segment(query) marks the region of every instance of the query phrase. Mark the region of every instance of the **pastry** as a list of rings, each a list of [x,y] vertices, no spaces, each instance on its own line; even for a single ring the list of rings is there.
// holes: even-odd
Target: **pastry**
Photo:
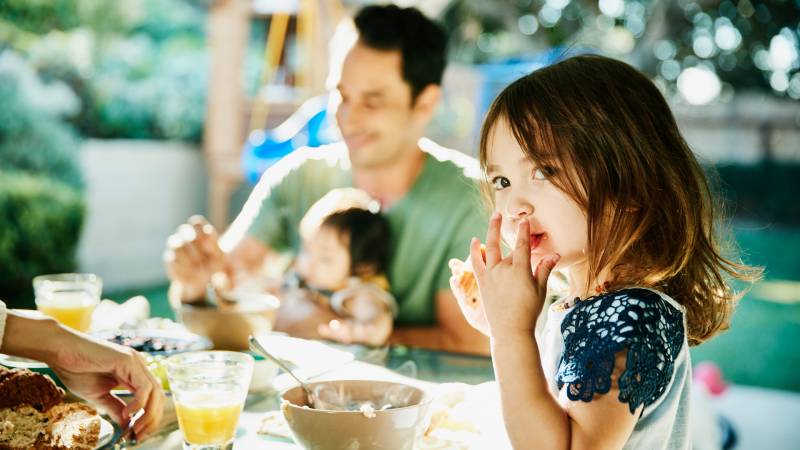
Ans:
[[[456,265],[453,269],[453,275],[456,276],[459,288],[464,293],[467,305],[476,308],[479,306],[480,300],[480,295],[476,279],[470,262],[469,257],[460,264]],[[485,262],[486,259],[486,251],[485,246],[481,245],[481,255]]]

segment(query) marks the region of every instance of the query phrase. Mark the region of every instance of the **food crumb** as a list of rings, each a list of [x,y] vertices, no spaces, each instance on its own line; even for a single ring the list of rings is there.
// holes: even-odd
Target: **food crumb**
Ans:
[[[376,417],[375,410],[371,403],[366,403],[361,405],[359,409],[363,416],[370,419]]]

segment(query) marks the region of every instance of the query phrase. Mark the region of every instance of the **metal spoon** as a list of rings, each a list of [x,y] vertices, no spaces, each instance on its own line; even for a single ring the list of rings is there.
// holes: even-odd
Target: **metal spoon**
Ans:
[[[316,401],[315,396],[311,388],[295,374],[290,370],[284,362],[267,351],[252,334],[249,338],[249,346],[250,350],[272,360],[282,369],[297,381],[306,393],[309,405],[313,410]]]

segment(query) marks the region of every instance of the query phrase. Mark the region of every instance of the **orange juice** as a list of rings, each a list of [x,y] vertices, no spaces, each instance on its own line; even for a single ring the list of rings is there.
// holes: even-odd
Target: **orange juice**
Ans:
[[[180,429],[183,433],[186,441],[196,445],[204,445],[223,444],[233,439],[235,434],[237,423],[243,407],[243,403],[231,403],[229,399],[219,399],[218,395],[212,396],[205,396],[199,395],[192,398],[187,402],[185,398],[181,401],[175,400],[175,407]]]
[[[87,293],[81,292],[60,292],[52,294],[47,300],[37,299],[37,308],[43,313],[55,319],[59,322],[67,326],[82,332],[88,331],[90,327],[93,312],[98,301]]]

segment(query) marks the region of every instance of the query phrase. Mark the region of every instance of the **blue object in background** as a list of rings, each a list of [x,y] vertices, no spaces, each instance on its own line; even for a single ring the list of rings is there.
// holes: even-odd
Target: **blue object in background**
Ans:
[[[242,154],[242,165],[247,182],[254,184],[259,180],[264,171],[276,162],[296,149],[304,146],[317,147],[339,140],[339,134],[332,117],[332,112],[328,111],[328,95],[311,98],[302,104],[298,110],[279,126],[271,130],[256,130],[250,133]],[[515,80],[533,71],[560,61],[568,57],[593,52],[587,49],[557,47],[531,57],[511,59],[475,66],[482,76],[482,80],[476,100],[479,111],[478,118],[483,117],[493,100],[503,88]],[[476,130],[480,129],[480,123],[475,123]]]
[[[302,104],[298,110],[279,126],[271,130],[256,130],[251,132],[245,144],[242,154],[242,166],[246,180],[253,185],[257,182],[265,170],[282,158],[296,149],[304,146],[313,147],[318,147],[338,140],[338,133],[328,109],[328,95],[311,98]]]
[[[475,66],[481,74],[483,82],[478,97],[479,117],[483,117],[494,99],[503,89],[514,81],[536,70],[556,63],[573,56],[584,54],[597,53],[594,49],[578,48],[555,47],[533,56],[521,58],[511,58],[500,61]]]

